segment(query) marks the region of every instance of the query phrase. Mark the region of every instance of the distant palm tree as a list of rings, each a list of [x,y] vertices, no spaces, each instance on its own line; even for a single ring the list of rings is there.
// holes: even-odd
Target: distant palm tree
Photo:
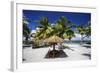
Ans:
[[[70,29],[66,31],[63,36],[64,36],[64,37],[69,39],[70,42],[72,38],[75,37],[74,31],[73,31]]]
[[[86,34],[85,32],[86,37],[90,37],[91,35],[91,23],[90,20],[87,24],[86,29]]]
[[[86,32],[86,28],[82,25],[78,25],[80,26],[76,26],[78,27],[76,28],[79,34],[81,34],[81,45],[83,42],[84,36]]]
[[[85,25],[80,25],[76,27],[78,28],[76,28],[79,34],[81,34],[81,45],[83,41],[86,36],[87,38],[91,36],[91,22],[90,21]]]
[[[23,35],[25,38],[26,43],[27,42],[30,34],[30,30],[28,26],[28,22],[25,16],[23,18]]]

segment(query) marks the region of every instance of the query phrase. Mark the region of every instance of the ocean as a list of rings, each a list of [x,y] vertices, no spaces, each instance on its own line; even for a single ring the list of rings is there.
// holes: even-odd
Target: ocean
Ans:
[[[79,41],[71,41],[65,40],[64,43],[71,44],[80,44],[81,42],[82,41],[77,40]],[[89,39],[88,41],[86,40],[82,42],[84,43],[85,44],[91,44],[91,41]]]

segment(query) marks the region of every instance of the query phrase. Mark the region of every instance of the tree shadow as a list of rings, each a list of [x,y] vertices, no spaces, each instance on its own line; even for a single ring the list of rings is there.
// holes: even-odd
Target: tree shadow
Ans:
[[[86,45],[82,47],[91,48],[91,46],[90,46]]]
[[[90,60],[91,58],[91,54],[85,53],[84,53],[81,55],[89,57]]]
[[[27,60],[23,58],[22,61],[26,61]]]
[[[24,45],[23,48],[24,49],[31,47],[30,45]]]
[[[49,50],[46,55],[45,58],[64,58],[69,56],[62,50]]]
[[[75,51],[68,46],[64,46],[64,45],[60,47],[57,48],[61,50],[66,49],[73,51]]]

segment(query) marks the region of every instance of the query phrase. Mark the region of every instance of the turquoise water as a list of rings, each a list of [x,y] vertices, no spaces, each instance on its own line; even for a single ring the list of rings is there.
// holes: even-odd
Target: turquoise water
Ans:
[[[64,41],[64,43],[71,44],[80,44],[82,42],[80,41]],[[91,41],[83,41],[83,43],[89,43],[90,45]]]

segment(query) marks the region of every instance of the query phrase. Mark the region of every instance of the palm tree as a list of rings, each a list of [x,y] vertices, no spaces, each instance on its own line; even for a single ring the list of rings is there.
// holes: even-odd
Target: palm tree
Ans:
[[[59,19],[59,20],[56,21],[56,25],[59,33],[59,37],[63,38],[64,40],[63,34],[64,34],[66,29],[70,23],[70,21],[69,21],[63,16],[62,15]]]
[[[74,32],[70,29],[75,26],[68,20],[64,16],[61,16],[59,20],[56,21],[56,25],[55,26],[57,27],[57,30],[59,34],[59,37],[63,38],[64,39],[65,37],[63,35],[65,35],[66,34],[66,37],[67,35],[69,36],[68,34],[74,34]],[[72,38],[73,36],[71,37]],[[67,33],[69,33],[67,34]],[[70,31],[69,31],[70,30]],[[69,32],[68,31],[69,31]],[[71,32],[70,31],[71,31]],[[69,39],[70,39],[70,38]]]
[[[78,25],[80,26],[76,26],[78,27],[76,28],[78,32],[81,36],[81,45],[83,42],[84,36],[86,32],[86,30],[84,26],[82,25]]]
[[[86,34],[85,32],[86,37],[90,37],[91,35],[91,22],[89,21],[86,27]]]
[[[36,27],[40,28],[36,31],[35,37],[38,37],[38,39],[42,39],[46,38],[48,33],[49,33],[48,28],[49,27],[48,18],[46,17],[41,17],[40,20],[36,21],[41,25]]]
[[[72,38],[75,37],[74,31],[73,31],[70,29],[66,31],[63,36],[64,36],[64,37],[69,39],[70,42]]]
[[[28,27],[28,22],[25,16],[23,18],[23,36],[25,37],[25,41],[27,44],[29,36],[30,33],[30,29]]]
[[[53,33],[54,29],[53,30],[51,25],[50,25],[47,17],[41,17],[41,19],[37,21],[40,25],[36,27],[39,29],[36,30],[35,37],[34,38],[38,40],[42,40],[42,43],[44,39],[45,41],[45,39],[51,37],[49,36],[53,36],[54,32]],[[48,45],[48,43],[45,43],[45,45]]]
[[[56,23],[53,28],[54,28],[55,32],[56,35],[62,38],[62,39],[67,38],[68,38],[70,41],[73,36],[74,38],[74,34],[73,30],[70,29],[74,27],[74,25],[72,23],[63,16],[61,16],[56,22]],[[61,48],[63,46],[61,42],[60,45]]]

